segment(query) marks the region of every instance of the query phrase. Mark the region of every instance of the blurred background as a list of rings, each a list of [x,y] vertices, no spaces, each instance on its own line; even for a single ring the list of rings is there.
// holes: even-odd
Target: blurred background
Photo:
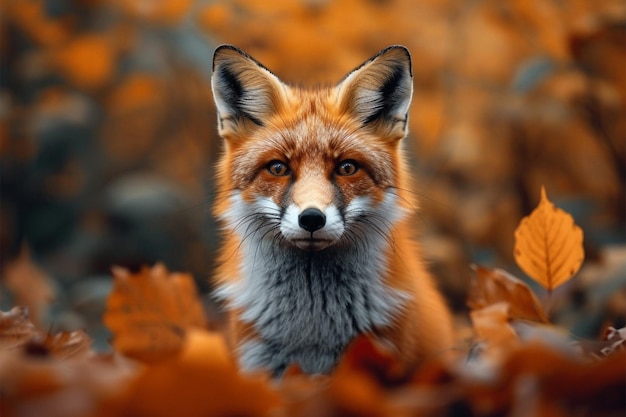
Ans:
[[[14,304],[28,305],[35,320],[55,330],[85,328],[104,349],[107,336],[100,317],[111,284],[110,269],[113,264],[133,268],[162,261],[171,271],[191,272],[206,295],[219,235],[210,213],[213,191],[214,162],[220,148],[209,81],[213,48],[229,42],[247,51],[287,82],[310,85],[337,82],[344,74],[389,44],[404,44],[412,51],[415,89],[407,143],[422,207],[419,219],[423,249],[454,308],[462,315],[472,263],[502,267],[523,278],[512,259],[516,224],[537,205],[542,184],[555,204],[572,214],[585,233],[586,262],[579,275],[553,296],[553,316],[577,337],[594,337],[608,325],[623,326],[626,313],[626,5],[623,0],[237,0],[5,0],[0,7],[0,254],[2,310]]]

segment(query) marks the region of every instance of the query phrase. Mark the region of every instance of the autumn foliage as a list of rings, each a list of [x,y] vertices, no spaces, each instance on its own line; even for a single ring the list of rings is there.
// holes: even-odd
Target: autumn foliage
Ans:
[[[505,416],[509,417],[624,416],[626,409],[626,279],[625,269],[626,135],[626,8],[622,0],[444,0],[233,1],[5,0],[0,7],[0,253],[0,417],[261,416]],[[219,149],[209,82],[211,52],[219,43],[231,43],[247,50],[287,81],[302,84],[335,82],[355,65],[389,44],[404,44],[413,52],[415,93],[410,116],[409,148],[414,158],[424,252],[457,314],[453,365],[434,360],[406,374],[400,370],[391,354],[366,337],[354,341],[331,376],[306,377],[293,368],[282,381],[270,381],[264,375],[241,375],[219,330],[219,316],[207,294],[218,230],[209,222],[214,158]]]

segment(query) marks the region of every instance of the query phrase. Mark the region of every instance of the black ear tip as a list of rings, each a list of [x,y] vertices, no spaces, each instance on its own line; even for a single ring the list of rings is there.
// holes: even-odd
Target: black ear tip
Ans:
[[[225,60],[232,59],[234,62],[242,58],[244,61],[248,61],[253,63],[262,68],[270,73],[273,73],[262,64],[242,49],[230,44],[222,44],[215,49],[213,56],[213,60],[212,69],[215,73],[215,69],[220,60]]]
[[[408,48],[406,46],[398,44],[393,44],[395,45],[391,45],[384,49],[383,50],[383,51],[392,50],[396,50],[396,51],[404,53],[407,57],[411,57],[410,52]]]
[[[235,52],[240,55],[245,56],[247,56],[245,52],[242,50],[233,45],[229,44],[222,44],[217,47],[214,52],[213,57],[213,62],[212,69],[215,70],[216,63],[219,59],[221,55],[230,51],[231,52]]]
[[[390,53],[392,54],[403,55],[408,58],[410,59],[412,57],[408,48],[402,45],[398,44],[394,44],[387,47],[381,50],[376,56],[378,56],[385,55]]]
[[[390,54],[395,58],[399,60],[404,60],[407,64],[410,75],[412,76],[412,59],[411,54],[408,48],[402,45],[396,44],[398,45],[393,45],[389,46],[381,51],[378,56]]]

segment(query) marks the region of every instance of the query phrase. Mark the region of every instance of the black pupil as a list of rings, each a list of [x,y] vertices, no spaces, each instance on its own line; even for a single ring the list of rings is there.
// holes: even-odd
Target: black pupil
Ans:
[[[271,164],[270,169],[271,172],[276,175],[282,175],[284,174],[286,170],[285,165],[279,162],[273,162],[275,163]]]
[[[355,166],[353,163],[349,162],[344,162],[343,164],[342,162],[340,169],[340,173],[345,175],[349,175],[355,172]]]

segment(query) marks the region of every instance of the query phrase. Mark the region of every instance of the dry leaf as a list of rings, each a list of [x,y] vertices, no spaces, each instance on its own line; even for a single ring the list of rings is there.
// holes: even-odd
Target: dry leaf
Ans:
[[[569,280],[579,269],[584,259],[583,240],[583,231],[575,225],[572,216],[556,207],[548,199],[544,188],[542,186],[540,203],[530,215],[522,219],[519,226],[515,232],[515,247],[514,254],[516,261],[520,268],[549,291],[553,290]]]
[[[48,335],[41,344],[46,347],[54,357],[61,359],[75,358],[85,356],[92,353],[91,346],[92,341],[85,331],[81,330],[74,331],[65,331]]]
[[[359,336],[349,346],[342,359],[342,367],[355,371],[364,371],[373,376],[383,384],[396,384],[402,379],[407,377],[407,371],[406,367],[391,350],[384,349],[384,347],[377,344],[368,336]]]
[[[499,302],[478,310],[471,311],[470,314],[473,327],[479,339],[486,343],[486,348],[489,354],[489,359],[496,361],[500,359],[513,349],[519,345],[519,340],[515,331],[509,323],[510,317],[510,305],[505,302]]]
[[[18,257],[6,266],[4,272],[4,284],[11,291],[15,298],[15,304],[26,307],[34,324],[38,326],[42,326],[46,310],[55,297],[55,291],[51,280],[45,272],[32,262],[29,248],[24,244]]]
[[[547,324],[548,320],[546,314],[541,304],[532,291],[525,283],[503,270],[499,269],[490,269],[477,265],[473,267],[475,273],[471,281],[468,296],[468,306],[474,310],[480,309],[501,302],[505,302],[509,304],[509,313],[512,318],[522,319],[542,322]]]
[[[474,374],[474,380],[465,380],[462,386],[465,405],[475,412],[470,415],[487,416],[501,415],[512,416],[543,416],[548,417],[571,416],[624,416],[624,391],[626,387],[626,379],[624,371],[625,352],[598,362],[591,362],[565,355],[561,352],[539,342],[535,342],[512,351],[493,376],[484,373]]]
[[[35,353],[46,356],[50,355],[58,359],[75,358],[85,356],[91,352],[91,339],[85,331],[81,330],[45,335],[36,329],[30,320],[27,309],[22,307],[14,307],[8,312],[0,312],[0,351],[21,348],[20,352]]]
[[[31,321],[27,309],[23,307],[15,307],[8,312],[0,312],[0,350],[12,349],[23,346],[25,344],[38,334],[37,330]]]
[[[138,273],[134,275],[122,268],[114,268],[113,273],[115,280],[113,289],[107,301],[107,307],[104,317],[104,322],[114,335],[113,344],[117,351],[133,358],[148,362],[159,360],[173,355],[182,349],[186,330],[192,327],[205,327],[205,319],[192,277],[185,274],[169,273],[163,265],[158,264],[152,268],[145,267]]]
[[[270,389],[265,378],[254,378],[240,375],[221,334],[200,330],[190,330],[182,351],[177,355],[170,359],[148,367],[135,382],[127,398],[127,415],[138,417],[146,416],[155,417],[183,416],[188,417],[233,416],[256,416],[267,415],[269,410],[279,405],[279,396]]]
[[[126,390],[140,368],[136,362],[113,355],[89,357],[85,356],[71,359],[45,358],[15,351],[0,352],[0,381],[2,381],[2,401],[0,401],[0,415],[17,417],[34,416],[59,417],[106,417],[125,416],[123,407],[118,405],[119,401],[124,398]]]
[[[537,341],[511,354],[501,368],[501,382],[510,381],[509,385],[513,390],[528,377],[534,380],[536,397],[526,398],[540,405],[549,403],[560,404],[561,411],[569,411],[563,415],[574,415],[601,416],[624,415],[624,393],[626,389],[626,374],[624,370],[626,351],[621,352],[602,361],[590,362],[568,356]],[[529,415],[547,415],[538,413]],[[621,414],[614,412],[621,409]]]

